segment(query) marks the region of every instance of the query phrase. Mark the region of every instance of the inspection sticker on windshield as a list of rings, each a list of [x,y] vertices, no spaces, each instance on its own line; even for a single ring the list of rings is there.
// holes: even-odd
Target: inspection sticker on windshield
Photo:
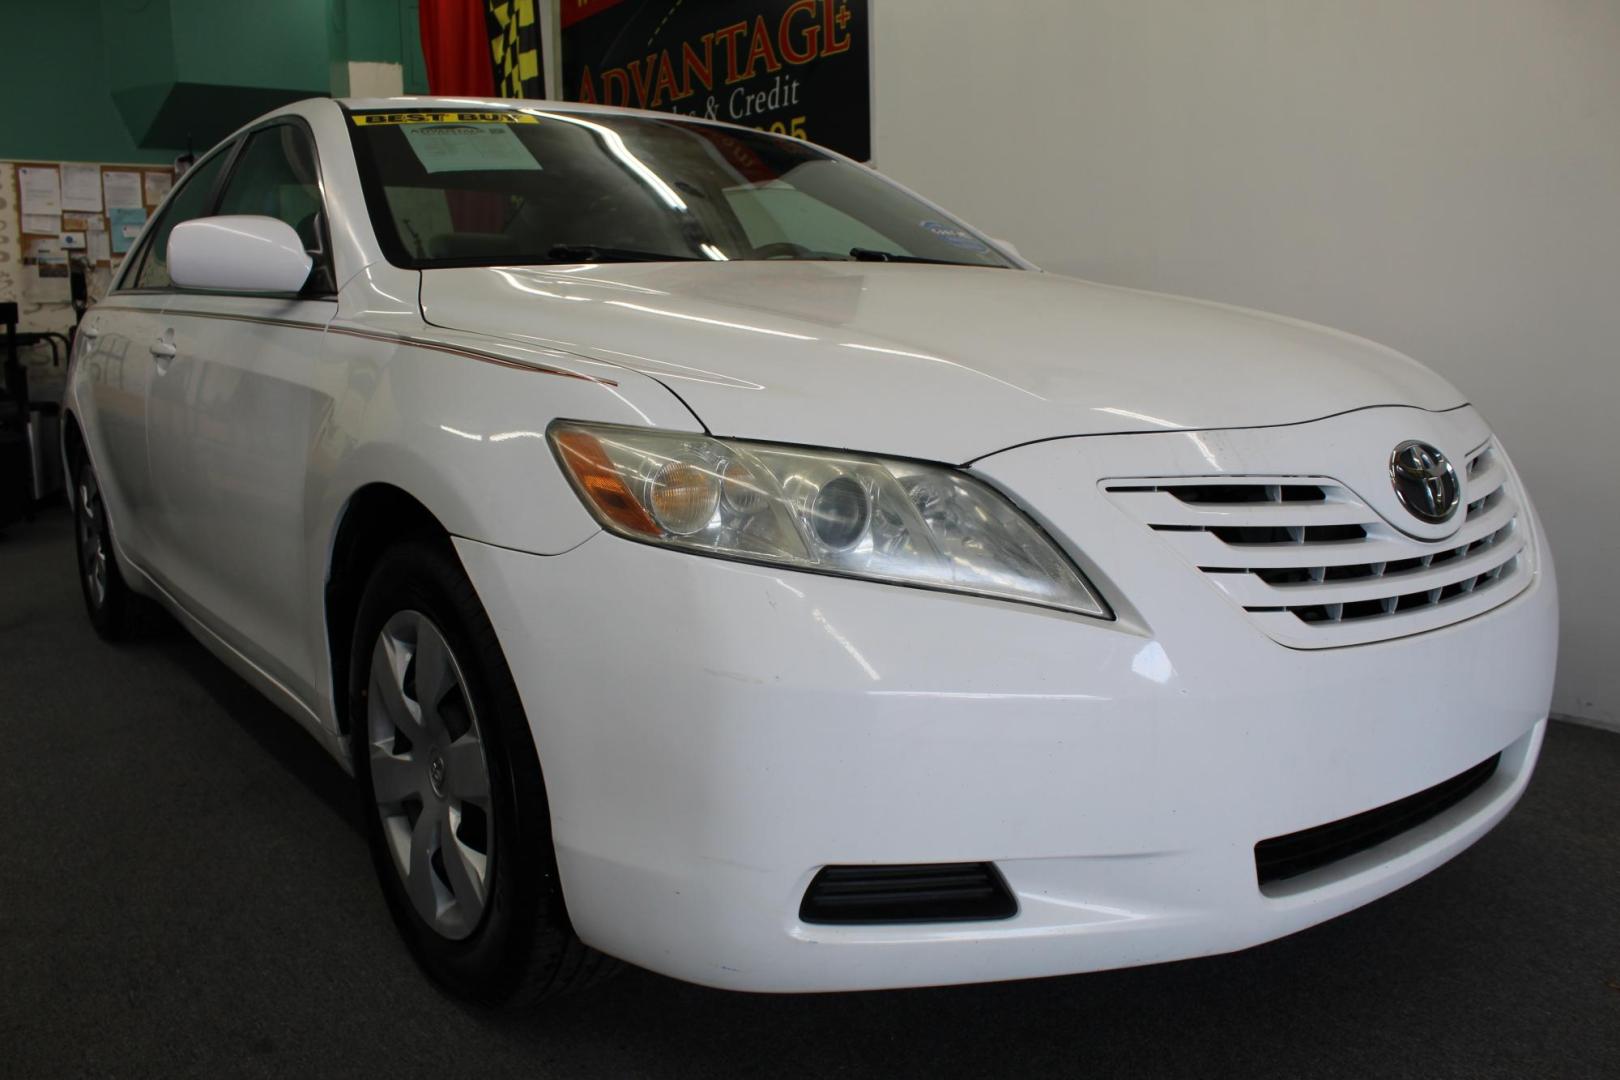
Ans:
[[[352,114],[351,119],[356,126],[457,123],[510,124],[537,124],[540,120],[534,115],[506,110],[477,112],[401,112]]]
[[[990,250],[987,246],[969,233],[942,222],[930,220],[925,220],[919,223],[920,227],[947,243],[959,248],[981,252]]]
[[[511,129],[501,124],[477,123],[435,123],[405,126],[401,129],[409,145],[428,174],[461,171],[521,170],[538,171],[542,168],[527,148]]]

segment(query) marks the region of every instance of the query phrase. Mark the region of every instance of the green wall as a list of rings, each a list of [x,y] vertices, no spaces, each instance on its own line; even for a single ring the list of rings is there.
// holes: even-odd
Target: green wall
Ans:
[[[114,104],[105,56],[99,0],[0,0],[0,18],[7,46],[0,67],[0,159],[82,160],[120,162],[172,161],[175,150],[138,148]]]
[[[407,93],[427,91],[417,28],[417,0],[0,0],[0,22],[8,48],[0,70],[0,159],[167,162],[186,147],[188,134],[199,151],[235,126],[286,100],[347,90],[347,61],[401,63]]]
[[[344,3],[327,0],[170,0],[175,65],[185,81],[208,84],[329,89],[332,78],[330,64],[346,60]],[[128,0],[107,0],[103,7],[113,10],[129,6]],[[152,0],[146,10],[160,7],[163,0]]]
[[[419,32],[417,0],[346,0],[349,60],[399,63],[403,65],[404,91],[409,94],[427,94],[428,88]]]

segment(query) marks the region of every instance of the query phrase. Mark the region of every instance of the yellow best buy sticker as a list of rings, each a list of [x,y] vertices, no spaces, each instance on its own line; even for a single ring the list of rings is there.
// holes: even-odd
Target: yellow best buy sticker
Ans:
[[[539,122],[537,117],[525,113],[504,110],[480,112],[415,112],[357,113],[350,116],[356,126],[416,124],[472,123],[499,124],[535,124]]]

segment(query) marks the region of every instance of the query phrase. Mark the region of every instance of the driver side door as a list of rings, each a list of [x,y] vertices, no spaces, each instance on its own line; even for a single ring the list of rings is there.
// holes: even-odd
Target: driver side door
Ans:
[[[253,294],[176,290],[163,314],[164,336],[175,351],[164,373],[154,379],[148,436],[157,536],[165,587],[207,628],[307,705],[317,700],[318,589],[310,586],[322,569],[308,565],[306,536],[312,467],[339,388],[332,381],[336,372],[321,361],[325,327],[337,311],[314,136],[300,121],[284,118],[248,132],[225,181],[214,213],[275,216],[295,228],[315,261],[310,280],[298,294]]]

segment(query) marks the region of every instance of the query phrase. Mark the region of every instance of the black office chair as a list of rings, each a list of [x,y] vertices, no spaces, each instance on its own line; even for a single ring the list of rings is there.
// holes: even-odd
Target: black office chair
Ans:
[[[72,332],[19,332],[16,328],[18,305],[14,302],[0,303],[0,323],[4,336],[0,343],[0,526],[31,517],[35,506],[58,491],[62,483],[60,451],[60,402],[37,399],[30,389],[28,369],[21,362],[19,352],[24,347],[43,345],[50,347],[54,366],[61,367],[72,351]],[[83,292],[76,273],[75,307],[81,311]]]
[[[0,303],[0,322],[4,329],[3,377],[0,381],[0,528],[32,515],[32,460],[28,433],[29,407],[26,372],[18,355],[18,305],[14,302]]]

